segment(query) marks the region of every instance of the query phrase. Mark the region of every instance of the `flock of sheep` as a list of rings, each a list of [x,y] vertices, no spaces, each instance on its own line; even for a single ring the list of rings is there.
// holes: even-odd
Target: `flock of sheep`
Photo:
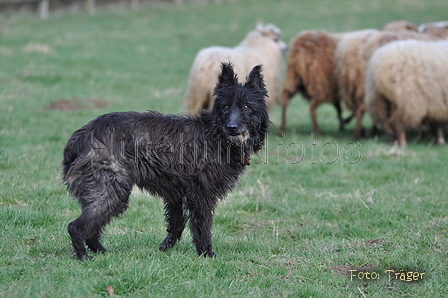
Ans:
[[[448,122],[448,22],[441,22],[424,24],[419,27],[406,21],[395,21],[384,25],[381,30],[371,29],[334,34],[321,30],[317,31],[313,30],[303,31],[291,40],[289,50],[285,81],[281,91],[281,79],[283,68],[283,55],[287,50],[287,46],[280,38],[280,30],[271,24],[265,26],[259,25],[235,48],[219,47],[212,47],[201,50],[196,56],[191,69],[186,97],[187,106],[190,112],[197,113],[202,109],[210,109],[213,101],[213,88],[221,61],[231,61],[235,66],[236,74],[246,74],[255,64],[263,64],[266,84],[269,94],[268,105],[271,108],[282,99],[282,120],[279,132],[284,133],[286,126],[286,109],[291,98],[298,93],[310,101],[310,113],[315,134],[321,133],[316,116],[316,108],[323,103],[332,103],[337,110],[340,130],[354,117],[356,121],[354,137],[359,138],[365,134],[362,125],[362,118],[367,111],[373,120],[375,129],[377,124],[381,126],[392,143],[398,142],[399,146],[406,147],[406,132],[412,130],[422,131],[424,126],[429,126],[437,135],[438,144],[445,144],[444,127]],[[346,119],[342,119],[342,106],[351,111],[353,115]]]

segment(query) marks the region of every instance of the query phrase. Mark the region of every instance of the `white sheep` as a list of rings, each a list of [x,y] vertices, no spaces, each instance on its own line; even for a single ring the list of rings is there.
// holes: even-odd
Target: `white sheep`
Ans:
[[[443,127],[448,121],[448,41],[428,41],[404,40],[390,43],[378,49],[372,56],[367,65],[365,86],[366,90],[365,102],[367,109],[375,122],[381,125],[391,141],[397,140],[400,146],[406,147],[406,130],[420,129],[423,124],[429,124],[438,128],[438,144],[444,144]]]
[[[233,48],[218,46],[214,46],[203,49],[197,53],[190,71],[189,80],[185,100],[188,110],[192,113],[197,113],[202,109],[210,110],[213,104],[213,91],[220,68],[221,62],[230,62],[234,65],[235,73],[241,75],[249,73],[252,68],[256,65],[263,64],[265,82],[268,92],[267,105],[270,108],[280,101],[281,76],[284,65],[283,60],[283,54],[286,52],[287,46],[280,38],[281,31],[273,24],[267,25],[258,25],[255,30],[249,32],[245,38],[240,44]]]

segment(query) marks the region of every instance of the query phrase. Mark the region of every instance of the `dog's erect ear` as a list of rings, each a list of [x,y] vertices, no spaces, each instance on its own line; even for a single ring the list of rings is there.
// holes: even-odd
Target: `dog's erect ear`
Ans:
[[[263,77],[262,70],[262,65],[258,65],[253,68],[249,74],[246,79],[245,87],[248,87],[256,89],[266,94],[267,96],[267,92]]]
[[[221,65],[221,72],[218,77],[218,81],[215,88],[215,91],[224,87],[233,86],[237,84],[238,84],[238,78],[237,76],[234,72],[231,62],[222,62]]]

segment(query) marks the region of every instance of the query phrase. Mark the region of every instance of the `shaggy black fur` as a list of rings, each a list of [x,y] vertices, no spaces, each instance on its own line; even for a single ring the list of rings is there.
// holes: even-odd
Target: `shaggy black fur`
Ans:
[[[199,255],[213,257],[211,236],[212,216],[218,200],[224,198],[233,188],[248,162],[251,154],[261,149],[270,124],[265,101],[266,91],[260,66],[253,67],[244,84],[239,83],[230,63],[223,63],[215,90],[216,97],[212,111],[204,111],[198,116],[183,116],[163,115],[156,112],[139,113],[135,112],[112,113],[100,116],[72,134],[64,150],[63,169],[63,179],[72,195],[77,198],[82,206],[82,214],[67,226],[77,258],[82,259],[88,258],[85,244],[94,252],[106,252],[100,241],[102,230],[111,219],[121,214],[128,206],[129,196],[134,185],[164,199],[168,235],[160,245],[160,250],[167,251],[180,239],[186,223],[189,219],[192,238]]]

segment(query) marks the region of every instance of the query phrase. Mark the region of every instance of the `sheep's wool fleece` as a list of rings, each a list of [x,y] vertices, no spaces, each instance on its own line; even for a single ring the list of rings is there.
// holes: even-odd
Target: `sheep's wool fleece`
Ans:
[[[435,42],[425,41],[405,40],[389,44],[377,50],[373,55],[368,64],[366,78],[366,104],[373,117],[380,112],[375,110],[378,102],[387,99],[391,105],[396,106],[393,117],[409,128],[416,128],[425,120],[438,123],[448,123],[448,41],[441,41]]]

